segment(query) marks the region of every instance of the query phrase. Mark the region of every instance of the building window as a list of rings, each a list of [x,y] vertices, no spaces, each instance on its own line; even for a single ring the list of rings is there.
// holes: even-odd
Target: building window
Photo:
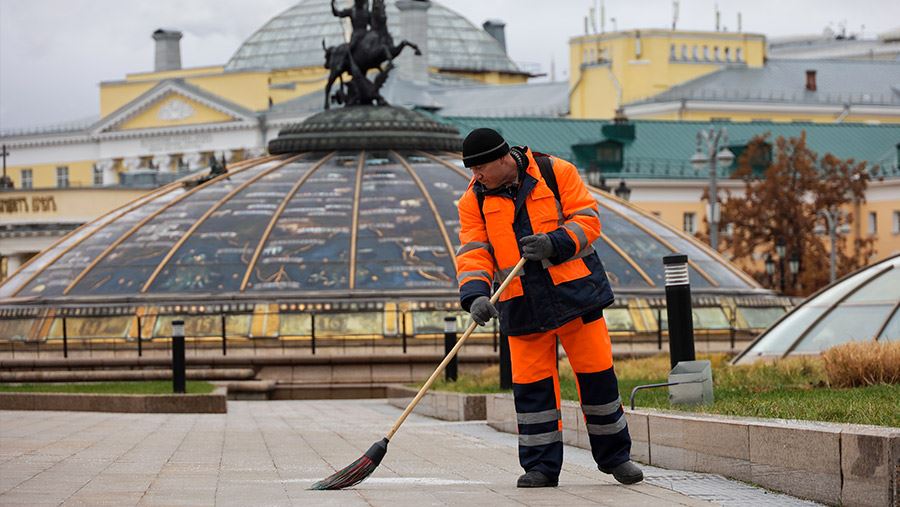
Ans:
[[[692,46],[692,58],[695,62],[696,61],[698,60],[698,50],[697,46]]]
[[[27,169],[22,169],[20,174],[21,178],[21,189],[29,189],[33,188],[33,170],[29,168],[25,168]]]
[[[688,58],[688,50],[686,45],[682,43],[681,50],[681,59],[683,60],[687,60]]]
[[[65,188],[69,187],[69,168],[66,166],[61,166],[56,168],[57,184],[57,188]]]
[[[730,48],[728,47],[727,46],[724,50],[725,60],[726,62],[730,62],[731,61],[731,57]]]
[[[694,234],[696,231],[696,217],[695,213],[691,212],[685,212],[683,215],[683,230],[689,234]]]
[[[718,62],[719,60],[720,62],[720,49],[717,45],[715,48],[714,46],[714,60]]]
[[[703,46],[703,58],[705,61],[709,61],[710,59],[709,47],[707,46]]]
[[[892,227],[892,231],[894,235],[900,234],[900,211],[894,210],[892,216],[893,214]]]
[[[877,235],[877,212],[868,212],[868,235]]]
[[[738,62],[742,62],[743,58],[742,52],[742,48],[736,48],[735,53],[735,60]]]
[[[623,165],[623,145],[616,141],[608,140],[597,144],[596,153],[596,158],[598,166],[603,170],[620,170]]]
[[[103,170],[95,164],[93,167],[93,184],[96,186],[102,186],[104,182],[103,175]]]
[[[675,44],[671,44],[670,47],[670,60],[675,60],[676,58],[676,46]]]

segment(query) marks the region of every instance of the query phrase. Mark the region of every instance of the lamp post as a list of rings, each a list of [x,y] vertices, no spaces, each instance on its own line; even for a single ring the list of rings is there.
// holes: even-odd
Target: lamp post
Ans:
[[[601,174],[600,173],[598,188],[602,191],[609,193],[612,189],[609,185],[607,185],[605,177]]]
[[[6,161],[7,158],[10,154],[6,147],[6,145],[2,145],[2,148],[0,148],[0,157],[2,157],[2,177],[0,177],[0,189],[11,189],[14,187],[12,179],[7,176]]]
[[[784,259],[786,251],[786,243],[784,237],[779,237],[776,242],[776,254],[779,259],[779,269],[780,291],[783,295],[785,291],[785,284]]]
[[[689,160],[696,171],[709,167],[709,204],[707,211],[710,227],[710,246],[718,252],[718,235],[719,213],[717,185],[717,162],[729,166],[734,160],[734,154],[727,148],[728,140],[727,129],[723,127],[699,131],[697,135],[697,150]],[[704,153],[703,147],[707,148]]]
[[[623,200],[628,201],[632,192],[631,188],[627,186],[625,181],[621,179],[620,183],[614,192],[617,197]]]
[[[765,261],[765,270],[769,278],[770,285],[774,284],[774,279],[775,263],[771,255],[772,254],[767,254]]]
[[[844,214],[839,210],[833,210],[825,209],[817,211],[817,215],[825,218],[827,225],[827,231],[830,237],[830,283],[836,281],[836,241],[838,233],[845,234],[849,232],[849,225],[845,224],[837,225]],[[822,234],[826,231],[818,224],[813,231],[817,234]]]

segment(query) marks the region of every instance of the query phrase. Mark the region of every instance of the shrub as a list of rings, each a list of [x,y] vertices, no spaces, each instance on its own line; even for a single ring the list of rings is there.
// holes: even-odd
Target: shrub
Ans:
[[[900,384],[900,342],[887,342],[868,341],[864,342],[852,342],[837,346],[827,350],[822,354],[827,381],[831,387],[853,387],[883,384]]]

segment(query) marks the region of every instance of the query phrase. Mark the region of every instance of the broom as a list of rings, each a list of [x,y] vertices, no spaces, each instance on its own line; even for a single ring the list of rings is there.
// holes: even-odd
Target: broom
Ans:
[[[360,483],[370,476],[381,462],[387,451],[387,446],[390,440],[437,378],[456,354],[476,327],[474,319],[468,326],[463,335],[435,370],[403,412],[383,439],[375,443],[366,451],[364,455],[346,467],[326,478],[313,484],[309,489],[314,490],[337,490],[347,488]],[[495,305],[500,295],[521,270],[527,260],[522,257],[489,300]]]

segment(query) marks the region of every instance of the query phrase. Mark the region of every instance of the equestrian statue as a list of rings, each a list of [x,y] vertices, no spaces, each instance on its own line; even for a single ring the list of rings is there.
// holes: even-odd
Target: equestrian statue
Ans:
[[[325,54],[325,68],[331,70],[325,90],[325,109],[329,109],[332,102],[348,106],[377,104],[388,105],[379,92],[390,72],[394,68],[393,61],[406,47],[412,48],[419,57],[422,53],[417,45],[405,40],[395,46],[387,27],[387,18],[384,0],[373,0],[371,11],[368,7],[369,0],[354,0],[354,6],[338,11],[334,0],[330,0],[333,15],[340,18],[350,17],[352,29],[350,41],[336,46],[326,47],[323,39],[322,44]],[[340,80],[340,89],[332,96],[331,91],[333,84]],[[378,70],[373,82],[367,78],[367,73],[372,70]],[[348,73],[353,78],[345,83],[343,73]]]

